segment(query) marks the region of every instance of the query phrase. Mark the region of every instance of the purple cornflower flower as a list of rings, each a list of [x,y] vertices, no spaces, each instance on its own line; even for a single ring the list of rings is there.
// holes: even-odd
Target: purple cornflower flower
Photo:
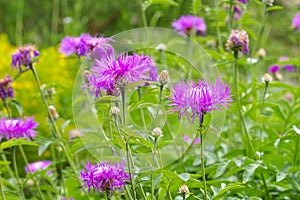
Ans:
[[[117,86],[123,87],[130,83],[141,81],[157,81],[157,69],[154,62],[150,57],[142,55],[132,54],[134,55],[120,54],[116,60],[112,54],[108,55],[108,56],[101,59],[96,59],[95,64],[92,69],[92,73],[86,76],[88,82],[85,86],[89,88],[91,92],[95,94],[96,97],[101,96],[101,90],[106,91],[106,94],[112,94],[117,93]]]
[[[245,4],[248,3],[248,0],[237,0],[240,2]]]
[[[249,52],[249,38],[247,32],[243,30],[239,31],[240,30],[232,30],[230,35],[227,41],[226,46],[228,50],[233,51],[239,51],[243,53],[244,54],[248,54]]]
[[[295,66],[291,64],[287,64],[283,66],[284,69],[289,72],[294,72],[295,70]]]
[[[8,119],[2,118],[0,121],[0,136],[1,138],[4,137],[8,140],[10,140],[12,138],[26,138],[29,140],[31,139],[29,138],[34,138],[36,135],[36,131],[34,130],[38,125],[38,123],[33,120],[33,117],[27,118],[29,117],[25,117],[25,119],[17,118]]]
[[[94,51],[95,51],[99,48],[103,51],[109,53],[114,53],[114,49],[113,48],[109,43],[109,42],[113,42],[113,38],[97,37],[93,37],[88,34],[82,34],[78,37],[74,37],[68,36],[63,39],[62,39],[59,51],[67,56],[69,56],[73,54],[75,54],[79,56],[87,56]]]
[[[82,187],[87,188],[89,193],[91,188],[92,188],[97,192],[105,192],[111,194],[112,191],[117,190],[122,190],[123,186],[125,187],[126,183],[126,180],[129,180],[129,176],[124,170],[124,164],[122,161],[120,164],[116,162],[117,163],[112,164],[109,162],[100,162],[102,163],[92,165],[90,162],[86,162],[88,163],[84,166],[85,170],[81,171],[80,170],[80,175],[84,183]]]
[[[14,91],[12,87],[12,80],[10,76],[8,74],[7,76],[1,79],[0,80],[0,97],[3,101],[7,98],[9,97],[14,98]]]
[[[174,112],[179,111],[179,118],[185,115],[190,119],[189,113],[187,112],[191,111],[192,124],[194,121],[195,117],[199,117],[199,121],[202,119],[202,115],[213,110],[221,110],[221,107],[227,108],[229,107],[228,103],[232,102],[229,86],[225,84],[221,83],[221,79],[217,79],[215,84],[212,84],[208,81],[203,80],[203,81],[199,80],[197,85],[195,82],[191,81],[187,83],[183,82],[176,84],[172,90],[172,97],[169,99],[173,102],[168,105],[174,107],[169,111]]]
[[[25,170],[26,174],[28,174],[30,169],[31,173],[33,173],[38,170],[42,169],[42,170],[47,168],[51,163],[52,165],[52,161],[50,160],[46,160],[42,161],[38,161],[31,163],[28,164],[28,166],[25,166]],[[52,172],[53,171],[49,171],[47,172],[48,174]]]
[[[193,31],[195,31],[197,36],[198,35],[205,36],[206,34],[206,30],[207,28],[205,23],[203,19],[198,17],[199,16],[187,15],[186,16],[182,16],[177,20],[172,23],[173,28],[177,31],[183,34],[190,35],[191,35]]]
[[[274,74],[280,70],[280,66],[278,65],[273,65],[269,67],[269,72],[273,74]]]
[[[297,13],[294,18],[293,17],[292,24],[293,28],[299,31],[300,31],[300,13]]]
[[[20,72],[24,71],[21,69],[22,65],[25,66],[26,69],[29,69],[31,65],[35,62],[37,61],[33,60],[41,54],[36,50],[34,46],[30,45],[27,45],[19,48],[18,48],[14,54],[12,54],[12,64],[11,62],[12,67],[17,69]]]

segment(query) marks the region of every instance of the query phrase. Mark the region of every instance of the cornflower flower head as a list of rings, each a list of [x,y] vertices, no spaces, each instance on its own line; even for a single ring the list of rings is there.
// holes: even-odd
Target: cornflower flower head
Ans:
[[[67,56],[74,54],[81,56],[87,57],[91,53],[99,48],[100,49],[105,52],[107,51],[109,53],[113,52],[114,54],[114,50],[113,48],[109,43],[109,42],[113,42],[113,38],[97,37],[92,37],[91,35],[87,34],[82,34],[78,37],[76,37],[68,36],[63,39],[62,40],[60,46],[59,51]]]
[[[184,114],[188,119],[192,118],[192,124],[194,121],[195,117],[199,117],[199,120],[201,120],[204,114],[213,110],[221,110],[222,107],[229,108],[229,103],[233,101],[230,94],[230,88],[226,84],[222,83],[220,79],[217,79],[215,84],[211,84],[209,81],[203,80],[199,80],[198,83],[191,81],[187,83],[183,82],[178,83],[171,89],[172,95],[169,99],[173,102],[168,105],[174,107],[170,109],[170,112],[179,112],[178,118],[180,119]],[[192,113],[190,117],[189,111]]]
[[[16,118],[8,119],[2,118],[0,121],[0,136],[1,138],[4,137],[8,140],[10,140],[12,138],[26,138],[29,140],[31,139],[29,138],[34,138],[36,135],[36,131],[34,130],[38,125],[38,123],[34,121],[33,117],[27,118],[29,117],[25,117],[24,120],[20,118]]]
[[[52,161],[50,160],[46,160],[42,161],[38,161],[31,163],[28,164],[28,166],[25,166],[25,171],[27,175],[29,172],[33,173],[38,170],[42,169],[42,170],[47,168],[51,163],[52,165]],[[49,171],[47,172],[48,174],[52,172],[53,171]]]
[[[198,35],[205,36],[206,34],[206,30],[207,28],[204,19],[201,18],[197,16],[189,15],[185,15],[187,16],[182,16],[177,20],[172,23],[172,26],[174,29],[182,34],[191,35],[191,33],[195,31],[197,36]]]
[[[95,94],[96,97],[101,96],[101,90],[105,90],[107,95],[118,93],[118,87],[125,87],[128,83],[132,83],[142,81],[157,81],[157,70],[156,66],[154,62],[151,58],[147,56],[134,54],[132,55],[124,54],[120,54],[116,60],[112,54],[108,55],[108,56],[101,59],[96,59],[95,63],[92,69],[91,69],[93,73],[86,75],[88,82],[85,86],[89,88],[91,92]]]
[[[85,170],[80,171],[80,175],[83,181],[83,188],[87,188],[89,193],[91,189],[91,188],[96,192],[103,192],[111,194],[112,191],[118,190],[122,190],[126,185],[126,181],[129,180],[129,175],[125,172],[124,168],[124,164],[122,161],[120,164],[116,162],[117,163],[112,164],[109,162],[101,162],[98,164],[94,164],[93,166],[90,162],[86,162],[88,163],[84,166]]]
[[[20,72],[22,72],[22,65],[27,69],[29,69],[31,65],[35,62],[37,62],[38,61],[34,59],[40,55],[39,51],[37,51],[35,47],[31,45],[25,45],[27,46],[19,47],[12,55],[12,64],[11,62],[12,67],[17,69]]]
[[[288,72],[294,72],[295,70],[295,66],[291,64],[287,64],[282,67]]]
[[[243,54],[248,54],[249,52],[249,38],[247,32],[243,30],[232,30],[230,35],[227,41],[226,46],[228,50],[236,52],[237,51],[241,52]]]
[[[7,76],[1,79],[0,80],[0,98],[4,101],[6,98],[11,97],[9,98],[14,98],[14,91],[12,87],[12,80],[10,76],[8,74]]]
[[[300,31],[300,13],[297,13],[294,18],[293,17],[292,24],[293,28],[299,31]]]
[[[273,65],[269,67],[269,72],[273,74],[274,74],[280,70],[280,66],[278,65]]]

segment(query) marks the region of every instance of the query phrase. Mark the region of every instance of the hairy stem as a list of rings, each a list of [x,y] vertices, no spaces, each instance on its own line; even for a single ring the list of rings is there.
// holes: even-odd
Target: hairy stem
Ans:
[[[247,142],[251,152],[254,158],[257,159],[257,157],[255,151],[255,150],[251,141],[251,139],[246,127],[245,121],[243,116],[242,111],[239,95],[238,88],[238,71],[237,66],[238,54],[238,50],[234,51],[234,65],[233,63],[234,71],[234,85],[236,97],[237,104],[238,108],[237,108],[239,116],[241,123],[242,132],[246,135]]]
[[[22,199],[26,199],[25,196],[21,182],[18,171],[18,169],[16,155],[16,147],[12,147],[12,151],[13,163],[16,177],[19,188],[19,195],[21,196],[18,196]]]
[[[204,199],[207,200],[207,187],[205,173],[205,165],[204,161],[205,163],[204,156],[203,137],[205,133],[205,129],[203,124],[204,118],[204,114],[201,114],[199,121],[200,121],[199,125],[200,141],[201,149],[199,150],[201,150],[200,154],[201,158],[201,164],[202,178],[204,186]]]

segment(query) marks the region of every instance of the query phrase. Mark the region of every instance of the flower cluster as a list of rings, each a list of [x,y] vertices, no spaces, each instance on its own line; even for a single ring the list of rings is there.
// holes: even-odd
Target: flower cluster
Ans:
[[[52,161],[50,160],[45,160],[43,161],[38,161],[31,163],[28,164],[28,166],[25,166],[25,171],[27,175],[29,172],[33,173],[38,170],[45,169],[51,164],[52,164]],[[50,171],[47,172],[48,174],[52,172]]]
[[[300,31],[300,13],[297,13],[294,18],[293,17],[292,24],[293,28],[299,31]]]
[[[34,130],[38,125],[38,123],[34,121],[33,117],[27,118],[26,116],[24,120],[20,118],[7,119],[3,118],[0,121],[0,138],[4,138],[4,137],[8,140],[10,140],[12,138],[26,138],[29,140],[31,139],[29,138],[34,138],[36,135],[36,131]]]
[[[118,86],[123,87],[130,83],[141,81],[157,81],[157,70],[156,66],[154,62],[151,58],[147,56],[134,54],[132,55],[124,54],[120,54],[116,60],[113,54],[109,54],[99,59],[96,59],[95,63],[91,70],[93,72],[86,75],[87,82],[86,87],[88,87],[93,94],[97,97],[101,96],[101,90],[105,91],[107,95],[114,95],[118,94]]]
[[[112,164],[109,162],[100,162],[102,163],[92,165],[89,161],[85,166],[85,170],[79,172],[84,183],[83,187],[88,189],[89,193],[91,188],[92,188],[97,192],[108,192],[116,190],[122,190],[122,189],[126,184],[126,180],[129,180],[129,176],[124,170],[124,163],[121,162],[120,164],[116,162],[116,163]]]
[[[223,107],[227,108],[229,107],[228,103],[232,102],[229,88],[226,84],[222,83],[220,79],[217,79],[215,84],[212,84],[208,81],[203,80],[203,81],[199,80],[197,84],[195,82],[191,81],[187,83],[183,82],[176,84],[172,90],[172,97],[169,98],[173,102],[169,105],[174,107],[169,111],[174,112],[179,111],[179,118],[185,115],[190,119],[189,113],[187,112],[191,111],[192,122],[194,122],[195,117],[199,117],[199,121],[202,117],[202,115],[213,110],[219,110]]]
[[[177,20],[172,23],[173,28],[177,31],[183,34],[190,35],[194,32],[198,35],[205,36],[206,34],[206,30],[207,28],[205,23],[203,19],[196,16],[190,15],[185,15],[187,16],[182,16]]]
[[[12,80],[10,76],[8,74],[7,76],[1,79],[0,80],[0,97],[3,101],[7,98],[9,97],[14,98],[14,92],[12,86]]]
[[[26,69],[29,69],[31,66],[36,60],[35,60],[40,54],[33,45],[27,45],[19,48],[18,48],[14,54],[12,54],[12,64],[11,62],[12,67],[17,69],[20,72],[22,72],[22,65],[25,66]]]
[[[248,54],[249,52],[249,38],[247,32],[243,30],[239,31],[240,30],[232,30],[230,35],[227,41],[226,46],[228,50],[236,52],[240,51],[240,52],[244,54]]]
[[[99,49],[106,51],[110,53],[114,53],[114,49],[113,48],[109,43],[109,42],[113,42],[113,38],[97,37],[92,37],[91,35],[87,34],[83,34],[78,37],[66,36],[61,42],[60,46],[59,51],[67,56],[69,56],[73,54],[75,54],[79,56],[88,56],[90,53]]]

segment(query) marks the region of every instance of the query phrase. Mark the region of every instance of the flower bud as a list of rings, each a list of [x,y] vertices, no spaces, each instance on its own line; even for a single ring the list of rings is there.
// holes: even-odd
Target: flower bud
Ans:
[[[156,137],[162,136],[162,130],[158,127],[157,127],[152,130],[152,134],[155,138]]]
[[[158,78],[158,82],[162,85],[164,85],[168,83],[169,81],[169,75],[167,70],[163,70],[159,75]]]
[[[257,52],[257,54],[259,58],[263,58],[267,56],[267,53],[265,49],[264,48],[260,48]]]
[[[162,43],[158,44],[155,48],[156,50],[160,51],[164,51],[168,48],[167,47],[165,44]]]
[[[120,110],[117,106],[113,106],[110,110],[110,114],[113,115],[117,115],[120,111]]]
[[[272,6],[274,2],[274,0],[262,0],[263,3],[267,5]]]
[[[272,76],[269,74],[268,73],[264,74],[264,76],[262,77],[262,81],[265,81],[263,82],[268,83],[272,81]]]
[[[189,193],[189,189],[188,186],[184,185],[183,185],[179,188],[179,192],[182,194],[185,194]]]
[[[59,118],[59,114],[57,112],[55,107],[51,105],[49,106],[48,107],[48,108],[51,114],[54,119],[58,119]]]

